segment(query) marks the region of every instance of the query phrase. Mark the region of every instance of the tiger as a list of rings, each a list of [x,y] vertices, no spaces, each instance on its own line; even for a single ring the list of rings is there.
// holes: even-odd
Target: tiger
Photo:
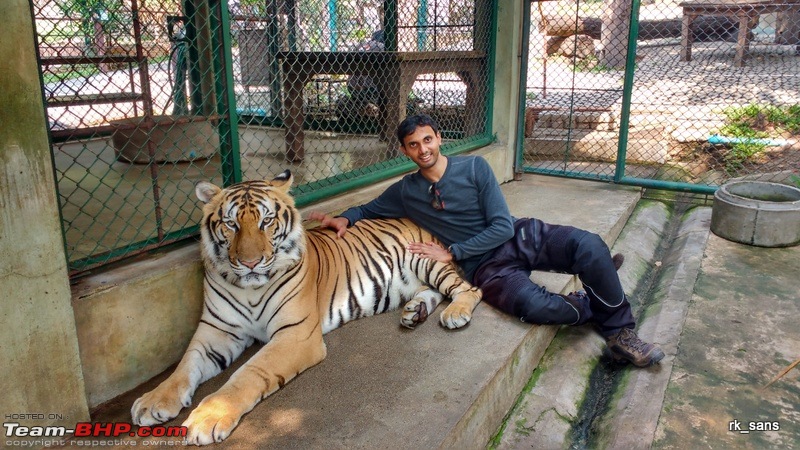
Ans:
[[[199,446],[222,441],[231,434],[243,415],[303,371],[322,361],[327,356],[323,335],[353,320],[402,307],[400,325],[413,329],[433,312],[445,295],[452,300],[440,315],[440,324],[452,330],[469,324],[482,292],[461,277],[454,264],[425,259],[405,250],[410,242],[437,242],[433,235],[406,219],[359,220],[343,237],[337,237],[335,231],[320,227],[306,231],[290,190],[294,178],[288,170],[269,181],[248,181],[221,188],[205,180],[196,184],[195,194],[204,205],[200,229],[201,258],[204,265],[204,304],[199,324],[176,370],[156,388],[137,399],[130,409],[133,423],[148,426],[168,421],[190,404],[197,386],[224,370],[256,340],[266,344],[236,371],[220,389],[204,398],[185,420],[188,442]]]

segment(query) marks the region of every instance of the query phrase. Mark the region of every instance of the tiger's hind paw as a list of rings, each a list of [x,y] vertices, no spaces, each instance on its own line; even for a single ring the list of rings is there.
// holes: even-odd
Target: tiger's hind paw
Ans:
[[[453,302],[440,314],[440,324],[449,329],[456,329],[464,327],[471,321],[472,315],[472,307],[457,302]]]
[[[405,304],[401,318],[401,325],[406,328],[413,329],[420,323],[424,322],[429,315],[427,305],[424,299],[416,297]]]

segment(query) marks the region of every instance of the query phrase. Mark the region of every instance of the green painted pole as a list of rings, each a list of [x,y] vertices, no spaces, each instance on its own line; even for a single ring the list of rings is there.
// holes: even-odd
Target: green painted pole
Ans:
[[[218,127],[223,176],[223,181],[225,186],[241,182],[242,178],[238,132],[238,116],[236,110],[236,100],[234,86],[231,49],[232,45],[230,34],[230,21],[227,4],[227,0],[213,0],[216,4],[211,6],[210,17],[212,28],[212,40],[214,52],[222,58],[214,57],[215,86],[218,93],[216,109],[221,118]]]
[[[427,36],[427,27],[428,23],[427,19],[428,13],[428,4],[427,0],[420,0],[419,6],[417,12],[417,51],[425,51]]]
[[[520,72],[517,127],[517,147],[515,166],[515,172],[521,172],[524,164],[524,159],[525,137],[524,135],[527,91],[527,77],[528,59],[530,36],[530,20],[523,20],[520,65]],[[531,5],[531,1],[523,1],[523,18],[530,18]]]
[[[397,37],[397,0],[384,0],[384,21],[383,25],[384,29],[384,47],[386,52],[396,52],[398,48]]]
[[[636,60],[637,42],[639,28],[638,17],[640,6],[640,0],[632,0],[628,41],[624,78],[622,103],[621,107],[620,130],[618,144],[618,149],[614,180],[618,181],[624,177],[630,120],[630,110]]]
[[[328,10],[329,20],[328,27],[330,31],[329,44],[330,42],[330,51],[334,52],[338,51],[338,20],[336,4],[336,0],[328,0]]]
[[[203,106],[204,100],[201,86],[202,74],[199,66],[200,54],[197,43],[198,39],[198,31],[196,22],[197,18],[197,8],[194,0],[186,0],[184,3],[184,14],[187,18],[185,23],[186,43],[188,47],[189,71],[189,89],[190,100],[189,104],[191,113],[198,115],[202,115],[204,110]]]
[[[613,181],[613,176],[609,175],[597,174],[589,172],[569,171],[570,170],[553,169],[529,167],[523,167],[524,171],[544,175],[560,177],[598,181]]]
[[[614,182],[619,184],[635,186],[647,188],[693,193],[710,195],[714,194],[719,186],[700,185],[690,183],[648,179],[633,177],[624,177]]]
[[[718,186],[699,185],[690,183],[648,179],[644,178],[630,177],[624,177],[618,180],[614,180],[613,176],[583,172],[529,167],[524,167],[525,172],[529,172],[543,175],[576,179],[582,179],[592,181],[598,181],[613,182],[616,184],[656,189],[700,194],[711,195],[718,189]]]
[[[270,109],[266,115],[270,117],[279,117],[282,107],[282,100],[281,96],[282,88],[280,65],[277,54],[280,50],[280,38],[279,15],[278,0],[268,0],[266,9],[267,19],[268,57],[269,64],[268,67],[270,90],[269,89]],[[296,25],[289,23],[289,41],[290,49],[295,50],[294,34],[293,30]],[[290,14],[290,23],[292,19],[293,14]]]
[[[488,77],[487,84],[487,95],[485,107],[486,113],[484,123],[483,136],[492,137],[492,127],[494,107],[494,91],[493,87],[495,82],[495,71],[497,38],[496,32],[498,25],[498,0],[492,0],[489,13],[486,13],[484,8],[476,8],[476,11],[480,11],[481,15],[487,14],[489,22],[489,30],[487,30],[490,36],[488,59],[487,63],[488,65],[487,73]],[[475,50],[479,50],[478,46],[474,44]],[[483,21],[476,20],[476,25]],[[484,43],[479,43],[480,47],[483,47]],[[490,141],[494,141],[493,137]],[[479,33],[475,30],[477,35]]]

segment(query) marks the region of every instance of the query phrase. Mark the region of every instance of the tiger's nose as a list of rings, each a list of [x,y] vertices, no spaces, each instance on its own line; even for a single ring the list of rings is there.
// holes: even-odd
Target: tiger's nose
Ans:
[[[239,263],[244,265],[249,268],[252,269],[261,261],[261,257],[257,259],[248,261],[239,259]]]

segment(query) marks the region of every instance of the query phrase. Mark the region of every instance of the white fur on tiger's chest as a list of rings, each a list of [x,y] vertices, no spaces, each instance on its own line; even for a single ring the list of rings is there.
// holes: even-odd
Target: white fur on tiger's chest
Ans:
[[[286,293],[271,282],[259,288],[243,288],[227,283],[220,275],[207,273],[204,286],[206,297],[207,310],[203,314],[203,319],[215,322],[221,322],[225,325],[242,330],[249,336],[262,342],[267,342],[273,330],[277,329],[293,319],[293,315],[288,313],[294,308],[285,308],[282,314],[278,314],[282,304],[281,299],[288,300]],[[298,315],[302,315],[302,311],[298,311]]]

